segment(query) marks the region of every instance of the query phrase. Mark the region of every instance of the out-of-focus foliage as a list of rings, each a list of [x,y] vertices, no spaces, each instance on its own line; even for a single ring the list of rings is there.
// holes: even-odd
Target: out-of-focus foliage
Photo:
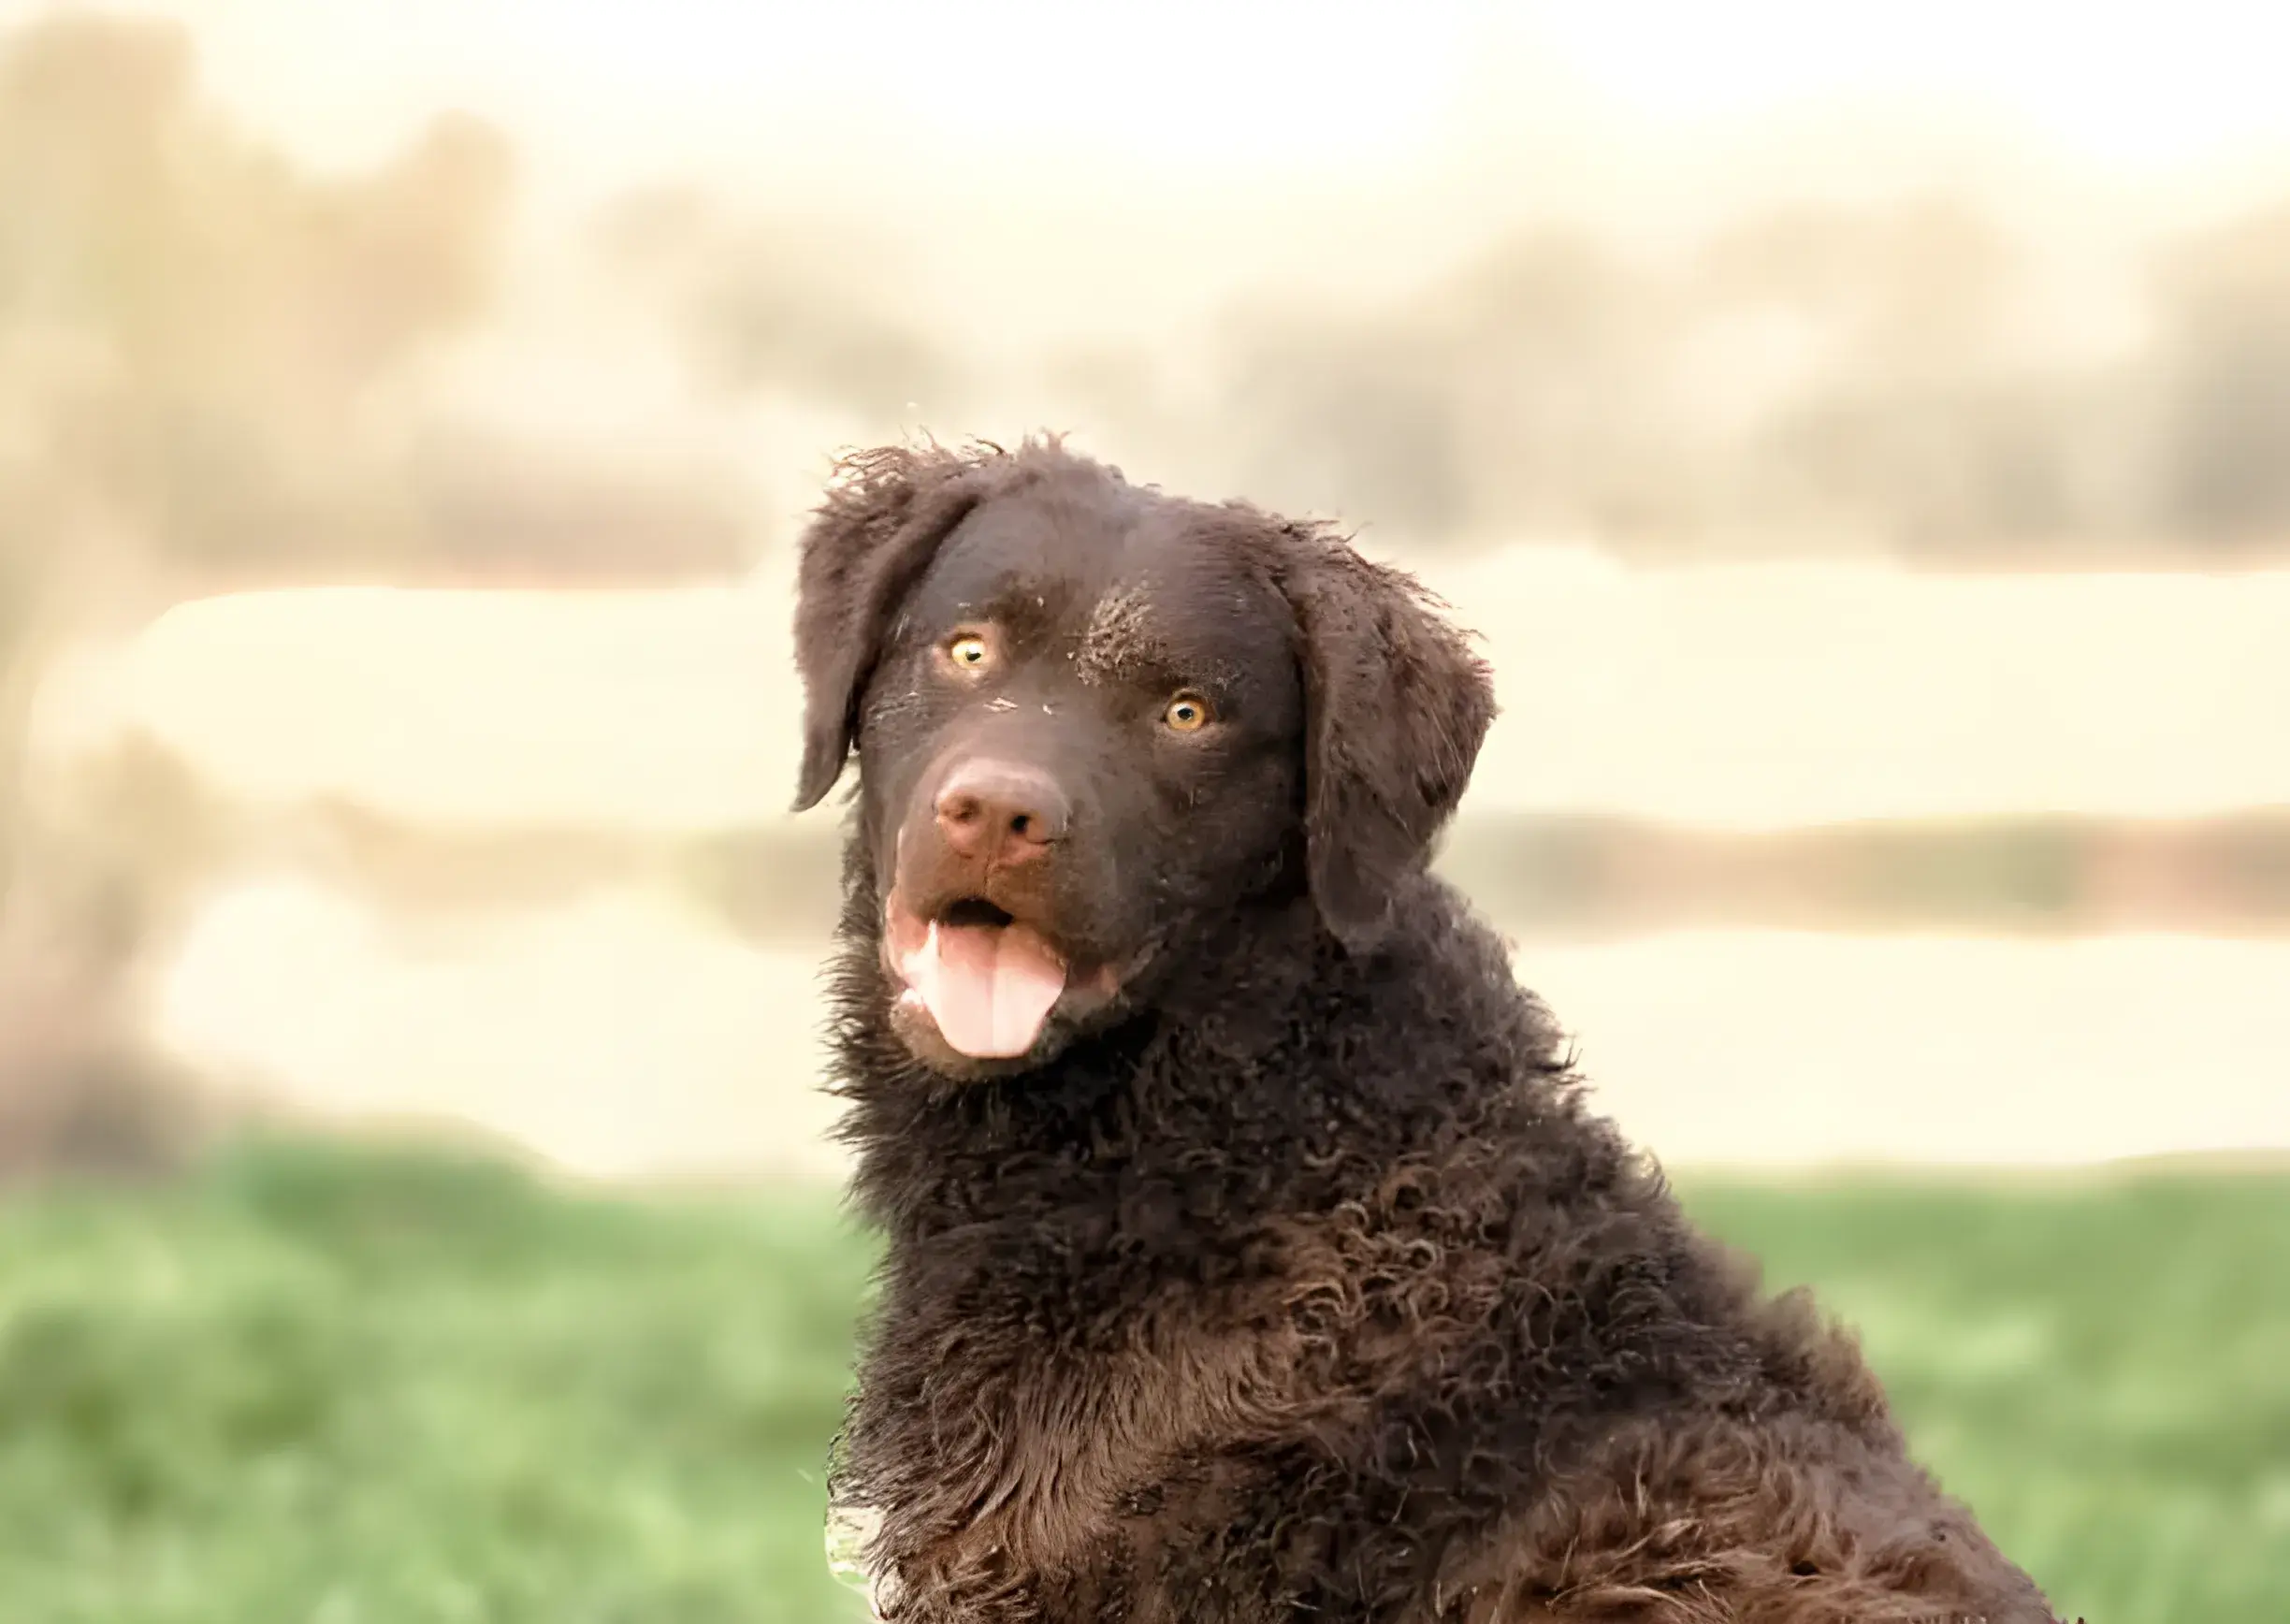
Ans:
[[[371,173],[320,176],[236,128],[200,93],[190,37],[167,24],[66,13],[0,37],[0,586],[17,604],[83,552],[114,564],[124,554],[195,589],[247,580],[525,573],[662,575],[724,573],[748,550],[738,518],[692,470],[565,455],[513,428],[471,424],[431,397],[424,367],[498,308],[515,166],[507,138],[474,116],[442,115]]]
[[[1443,840],[1435,866],[1514,937],[1549,942],[1620,938],[1664,931],[1740,929],[2073,937],[2138,931],[2264,937],[2290,931],[2290,813],[2259,811],[2201,819],[2135,822],[2069,816],[1850,822],[1772,831],[1727,831],[1660,825],[1620,817],[1497,812],[1462,817]],[[325,877],[386,911],[432,906],[448,889],[472,906],[572,890],[576,871],[611,878],[637,869],[633,857],[531,832],[457,836],[362,819],[371,836],[338,844]],[[726,926],[753,943],[821,953],[838,904],[841,829],[798,819],[679,840],[659,872]]]
[[[2124,349],[2054,320],[2058,272],[2006,225],[1965,205],[1931,197],[1859,207],[1802,205],[1748,215],[1689,253],[1660,259],[1629,254],[1588,230],[1543,224],[1503,232],[1470,261],[1383,300],[1335,305],[1268,288],[1202,337],[1208,370],[1110,348],[1069,358],[1073,396],[1144,443],[1167,443],[1269,503],[1345,513],[1426,545],[1488,545],[1536,533],[1576,534],[1643,556],[1877,547],[1948,563],[2032,563],[2253,556],[2290,546],[2290,228],[2279,213],[2153,251],[2157,273],[2136,282],[2136,339]]]
[[[2161,384],[2167,415],[2170,481],[2166,501],[2193,535],[2208,540],[2279,540],[2290,523],[2290,204],[2190,244],[2168,261],[2158,281],[2167,317],[2168,350]]]
[[[168,941],[201,879],[224,855],[231,834],[201,784],[165,748],[138,733],[80,763],[35,805],[18,809],[19,838],[27,868],[0,915],[0,1180],[59,1168],[134,1176],[175,1167],[218,1125],[218,1103],[181,1068],[151,1052],[140,1037],[136,970],[147,950]]]
[[[344,181],[318,181],[233,129],[197,96],[190,42],[175,28],[65,16],[0,41],[0,422],[6,425],[0,510],[19,515],[9,546],[61,552],[59,534],[118,538],[210,566],[258,563],[372,544],[392,513],[385,470],[357,455],[370,393],[430,343],[483,309],[511,166],[505,140],[473,119],[442,119],[382,170]]]
[[[1522,936],[1574,940],[1678,929],[1819,930],[1861,935],[1944,932],[1963,935],[2095,936],[2122,931],[2265,936],[2290,931],[2290,815],[2256,812],[2180,821],[2053,817],[1847,822],[1768,832],[1674,828],[1621,818],[1489,814],[1458,822],[1439,857],[1439,867],[1482,908]]]
[[[878,422],[910,420],[921,401],[943,420],[962,411],[968,381],[963,362],[899,290],[917,271],[896,244],[832,222],[793,218],[749,219],[689,187],[667,185],[637,191],[610,204],[596,222],[593,246],[616,284],[634,293],[661,313],[673,343],[693,380],[711,394],[731,399],[758,395]]]
[[[1479,246],[1372,296],[1279,283],[1147,345],[1111,307],[1051,339],[967,325],[931,234],[948,221],[732,199],[674,179],[631,192],[596,215],[588,243],[554,242],[541,263],[600,269],[594,307],[671,350],[693,394],[683,407],[722,428],[764,402],[831,438],[1045,422],[1270,504],[1341,513],[1421,544],[1471,546],[1560,529],[1644,554],[1877,545],[1954,561],[2248,556],[2280,547],[2290,529],[2290,479],[2274,451],[2290,432],[2290,237],[2280,211],[2091,266],[2064,264],[2017,224],[1950,196],[1754,206],[1696,243],[1650,250],[1551,216],[1529,196],[1489,196]],[[370,174],[322,177],[232,126],[199,93],[188,36],[166,25],[68,13],[0,36],[0,593],[21,604],[28,551],[65,552],[65,537],[128,538],[189,568],[308,575],[342,564],[408,579],[444,568],[490,579],[720,571],[746,556],[746,515],[703,460],[573,454],[541,427],[462,422],[428,400],[426,360],[500,310],[513,165],[506,138],[472,117],[442,118]],[[2121,332],[2083,310],[2080,279],[2114,289]]]
[[[372,1624],[676,1619],[703,1624],[804,1624],[858,1615],[827,1577],[821,1472],[848,1379],[849,1338],[872,1253],[824,1201],[639,1203],[574,1198],[480,1161],[279,1146],[233,1154],[189,1185],[99,1197],[58,1188],[0,1206],[0,1614],[22,1624],[241,1624],[245,1619],[354,1617]],[[2290,1243],[2290,1193],[2278,1179],[2153,1180],[2123,1185],[2008,1194],[1920,1184],[1794,1192],[1695,1185],[1688,1199],[1707,1221],[1860,1325],[1916,1447],[2072,1616],[2128,1624],[2262,1616],[2290,1589],[2290,1481],[2282,1469],[2290,1303],[2279,1260]]]
[[[0,892],[27,877],[15,782],[37,641],[115,600],[140,601],[152,583],[235,577],[251,569],[321,571],[342,557],[407,544],[384,442],[366,420],[381,388],[430,343],[482,310],[510,170],[506,143],[476,121],[444,119],[375,174],[320,181],[233,130],[198,98],[189,41],[179,28],[63,13],[0,38]],[[0,939],[0,961],[27,951],[15,924]],[[0,1030],[0,1078],[12,1071],[10,1033]]]
[[[575,457],[456,413],[429,384],[428,365],[497,307],[515,167],[507,139],[475,117],[441,116],[370,173],[321,176],[237,128],[200,93],[190,36],[179,26],[61,11],[0,36],[0,1165],[43,1160],[102,1097],[143,1095],[123,979],[182,887],[154,882],[148,828],[123,823],[117,786],[55,785],[36,810],[22,794],[30,695],[47,653],[90,625],[130,623],[180,596],[272,580],[721,576],[748,556],[745,519],[707,481],[655,459]]]

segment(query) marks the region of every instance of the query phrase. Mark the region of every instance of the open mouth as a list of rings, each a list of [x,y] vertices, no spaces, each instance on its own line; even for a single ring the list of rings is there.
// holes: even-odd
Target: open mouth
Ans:
[[[1042,933],[985,898],[968,895],[951,900],[924,918],[909,910],[894,893],[888,910],[884,956],[905,987],[903,995],[926,1010],[947,1046],[972,1059],[1013,1059],[1033,1051],[1068,983],[1068,962]]]
[[[997,930],[1008,927],[1015,922],[1012,915],[984,897],[961,897],[940,909],[936,922],[945,927],[956,930],[973,928]]]

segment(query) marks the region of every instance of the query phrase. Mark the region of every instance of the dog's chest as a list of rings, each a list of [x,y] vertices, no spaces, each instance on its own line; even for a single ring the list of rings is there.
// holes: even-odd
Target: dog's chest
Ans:
[[[974,1324],[927,1372],[902,1360],[863,1370],[852,1441],[861,1458],[883,1468],[862,1473],[879,1494],[878,1574],[903,1602],[898,1618],[1140,1619],[1159,1617],[1158,1584],[1176,1548],[1214,1530],[1227,1516],[1252,1445],[1286,1431],[1297,1419],[1292,1370],[1278,1338],[1246,1326],[1186,1322],[1141,1321],[1122,1346],[1086,1350],[1049,1340],[981,1336]],[[892,1338],[907,1346],[935,1340]]]

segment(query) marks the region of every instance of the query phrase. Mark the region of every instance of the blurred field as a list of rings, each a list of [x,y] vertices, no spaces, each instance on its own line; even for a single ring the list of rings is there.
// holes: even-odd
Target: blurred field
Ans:
[[[170,1190],[20,1193],[0,1209],[0,1616],[12,1624],[812,1624],[854,1614],[825,1575],[820,1466],[836,1419],[870,1250],[824,1199],[611,1198],[550,1190],[500,1163],[282,1144],[234,1152]],[[1775,1279],[1813,1282],[1860,1327],[1920,1450],[2073,1615],[2120,1624],[2273,1616],[2290,1590],[2290,1179],[2158,1177],[2015,1190],[1937,1182],[1788,1188],[1698,1182],[1689,1196],[1705,1221],[1768,1256]]]
[[[501,1165],[287,1148],[227,1160],[180,1191],[26,1196],[0,1211],[0,1617],[12,1624],[606,1624],[818,1623],[835,1615],[820,1547],[820,1467],[848,1371],[848,1329],[868,1257],[824,1200],[803,1206],[641,1207],[546,1195]]]

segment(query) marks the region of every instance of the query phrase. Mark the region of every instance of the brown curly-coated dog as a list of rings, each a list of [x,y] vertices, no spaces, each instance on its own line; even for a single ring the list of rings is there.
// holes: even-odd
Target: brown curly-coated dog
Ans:
[[[826,797],[855,748],[859,765],[833,1001],[859,1202],[888,1240],[881,1293],[834,1473],[837,1497],[880,1517],[870,1553],[881,1609],[901,1620],[1480,1623],[1536,1620],[2049,1623],[2045,1599],[1910,1458],[1853,1341],[1691,1227],[1654,1167],[1587,1108],[1550,1015],[1514,981],[1504,945],[1426,864],[1496,712],[1487,673],[1419,587],[1315,527],[1167,496],[1048,442],[1010,451],[884,450],[852,458],[802,544],[796,647],[808,702],[800,806]]]

